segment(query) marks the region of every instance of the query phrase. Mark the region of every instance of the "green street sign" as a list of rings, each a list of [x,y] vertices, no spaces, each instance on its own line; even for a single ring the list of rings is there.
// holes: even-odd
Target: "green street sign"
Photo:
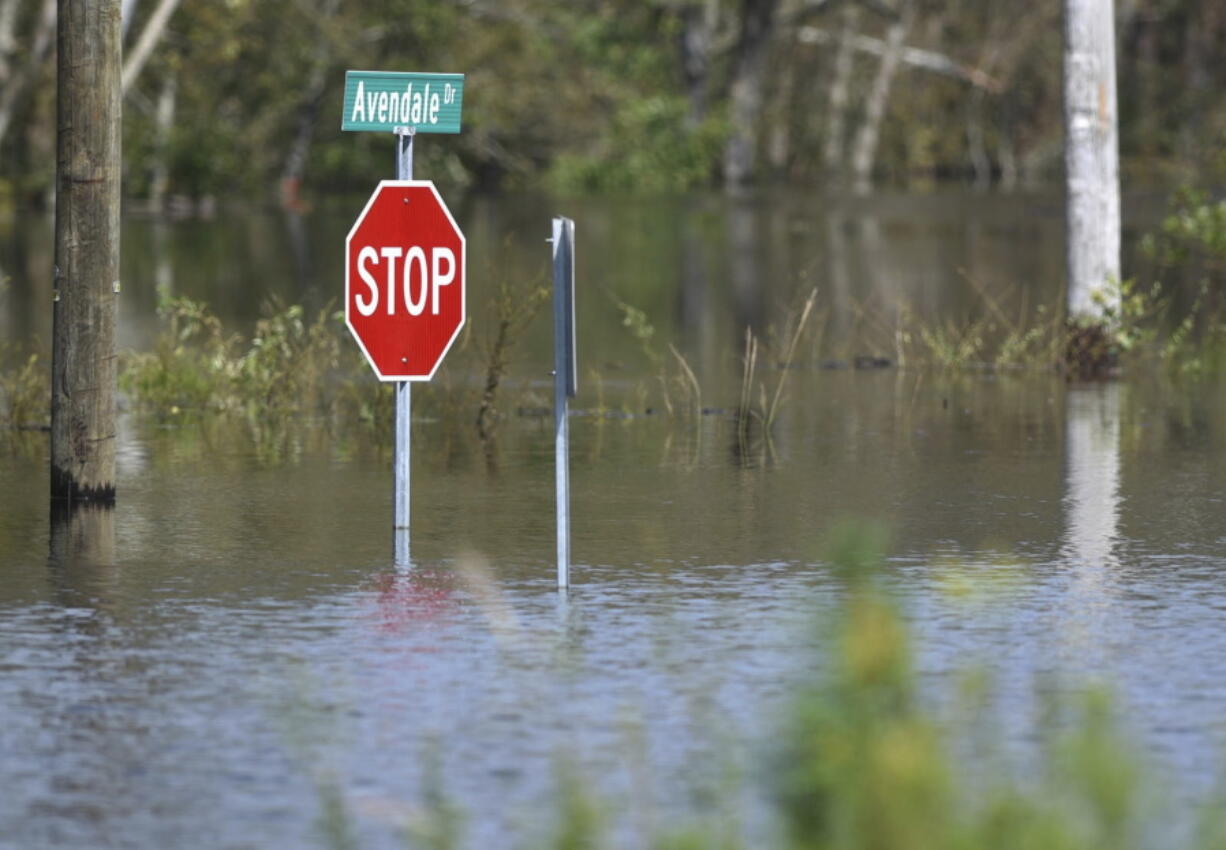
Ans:
[[[417,133],[460,133],[464,74],[363,71],[348,70],[346,74],[342,131],[392,131],[400,127],[413,127]]]

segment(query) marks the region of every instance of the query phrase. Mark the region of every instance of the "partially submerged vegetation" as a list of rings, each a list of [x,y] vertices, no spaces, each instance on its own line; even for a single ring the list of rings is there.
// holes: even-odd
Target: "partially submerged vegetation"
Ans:
[[[265,317],[258,321],[249,341],[224,329],[219,319],[203,304],[185,297],[169,298],[158,309],[165,326],[151,351],[125,353],[120,372],[120,386],[137,408],[161,417],[188,416],[209,413],[236,413],[257,417],[318,415],[329,412],[340,400],[341,347],[334,312],[326,308],[310,319],[301,306],[270,305]]]
[[[1150,283],[1129,279],[1112,284],[1105,324],[1088,327],[1066,324],[1059,306],[1030,303],[1024,291],[1008,301],[971,278],[966,281],[979,302],[964,320],[927,319],[914,304],[864,302],[854,306],[853,326],[832,332],[830,306],[819,289],[808,290],[776,311],[776,321],[759,331],[747,327],[739,351],[730,352],[724,369],[739,373],[739,388],[728,387],[727,375],[702,374],[676,345],[662,339],[648,313],[612,295],[613,308],[645,359],[648,377],[616,388],[599,366],[586,368],[594,404],[582,411],[595,416],[656,414],[695,424],[704,416],[723,415],[735,422],[739,442],[747,443],[752,435],[768,435],[802,372],[843,367],[921,370],[1063,373],[1071,379],[1110,378],[1124,371],[1164,372],[1177,377],[1217,376],[1226,368],[1226,316],[1218,293],[1226,277],[1226,203],[1183,191],[1158,229],[1141,244]],[[334,306],[309,313],[303,306],[270,303],[248,336],[229,329],[201,301],[168,297],[158,309],[164,326],[150,350],[121,355],[120,384],[130,410],[165,421],[190,421],[217,415],[243,421],[260,436],[294,421],[327,426],[360,425],[384,446],[390,437],[393,401],[389,388],[373,380]],[[547,411],[548,397],[532,382],[506,383],[513,353],[549,294],[538,281],[502,279],[498,279],[485,332],[464,332],[436,381],[415,392],[416,415],[446,415],[471,424],[469,431],[488,441],[506,410]],[[0,430],[6,440],[30,441],[48,422],[47,362],[9,343],[0,350]],[[512,402],[499,400],[507,391],[519,394]]]
[[[49,370],[37,354],[28,354],[9,344],[0,344],[0,447],[7,445],[29,452],[41,432],[50,431],[50,387]]]

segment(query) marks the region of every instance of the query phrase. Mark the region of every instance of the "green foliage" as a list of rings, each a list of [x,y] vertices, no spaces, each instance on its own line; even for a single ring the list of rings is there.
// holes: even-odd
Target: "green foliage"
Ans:
[[[521,281],[510,276],[490,270],[499,277],[494,302],[495,310],[493,332],[483,342],[486,365],[484,387],[476,419],[477,431],[483,439],[491,436],[498,419],[497,398],[498,390],[510,362],[511,353],[550,294],[550,289],[542,283]]]
[[[340,349],[339,327],[342,316],[325,307],[312,322],[305,322],[303,309],[299,304],[286,307],[273,305],[267,317],[258,321],[249,349],[238,362],[236,391],[247,406],[255,406],[261,411],[291,411],[297,413],[323,412],[330,403],[328,382],[339,367]]]
[[[660,355],[653,346],[652,341],[656,332],[655,328],[646,312],[630,304],[615,298],[616,305],[622,314],[622,326],[626,328],[633,338],[637,340],[644,354],[652,364],[656,364],[660,359]]]
[[[315,827],[325,850],[358,850],[360,844],[357,838],[352,816],[347,805],[343,792],[335,778],[330,776],[317,780],[317,789],[321,807],[316,819]]]
[[[930,366],[945,370],[981,368],[1006,369],[1050,369],[1058,360],[1062,331],[1059,314],[1040,303],[1031,311],[1024,296],[1014,311],[1005,308],[997,296],[973,278],[968,281],[980,301],[975,316],[967,321],[924,322],[911,305],[905,303],[900,310],[898,324],[893,333],[895,350],[900,366]]]
[[[726,117],[744,28],[757,4],[724,0],[611,0],[474,2],[290,0],[182,3],[126,98],[123,154],[126,192],[148,193],[154,171],[165,165],[172,196],[269,195],[289,169],[289,153],[305,142],[307,190],[348,191],[387,171],[388,142],[376,134],[340,133],[341,92],[346,68],[414,68],[467,73],[464,133],[418,152],[422,170],[459,187],[544,184],[580,191],[671,191],[713,180],[729,130]],[[1061,143],[1060,2],[1052,0],[990,8],[980,0],[920,3],[906,45],[937,54],[975,79],[903,63],[897,74],[881,131],[875,171],[898,182],[964,178],[1051,179],[1058,175]],[[1226,16],[1217,0],[1156,0],[1120,17],[1120,137],[1126,175],[1205,175],[1226,130],[1226,105],[1217,62],[1226,39]],[[840,3],[784,3],[770,20],[756,153],[789,179],[822,178],[831,117],[832,39],[841,26]],[[54,53],[31,56],[40,15],[20,3],[11,44],[1,52],[14,93],[0,184],[23,198],[36,199],[54,179]],[[844,143],[864,127],[863,108],[881,57],[862,51],[855,56]],[[890,24],[885,15],[861,14],[858,35],[880,41]],[[157,103],[173,79],[177,99],[172,123],[159,131]],[[153,5],[138,4],[129,42],[138,38]]]
[[[180,297],[168,299],[158,306],[158,314],[167,327],[158,337],[152,351],[126,354],[120,360],[119,385],[140,407],[173,416],[185,412],[222,411],[232,404],[232,387],[238,371],[237,339],[224,333],[220,322],[204,304]]]
[[[1007,319],[988,314],[961,322],[950,320],[926,322],[909,309],[904,309],[895,336],[895,347],[900,365],[911,367],[929,367],[947,371],[990,369],[999,370],[1050,370],[1057,361],[1062,335],[1055,312],[1040,304],[1031,318]]]
[[[954,764],[942,731],[918,701],[906,628],[874,578],[880,570],[881,533],[871,527],[852,525],[836,531],[831,547],[831,561],[848,588],[829,642],[834,651],[830,676],[796,701],[777,780],[777,799],[787,828],[788,846],[800,850],[906,850],[997,847],[1039,850],[1058,848],[1124,848],[1140,846],[1142,804],[1135,758],[1112,722],[1109,699],[1097,691],[1053,729],[1045,754],[1043,790],[1016,783],[1007,772],[981,777]]]
[[[230,411],[264,420],[280,415],[300,415],[330,411],[336,400],[335,383],[342,370],[339,317],[328,308],[321,310],[312,322],[305,319],[303,307],[270,305],[247,344],[236,335],[225,333],[218,318],[202,303],[180,297],[169,299],[158,308],[166,327],[156,340],[152,351],[126,354],[121,363],[119,386],[131,395],[138,408],[164,416]]]
[[[750,420],[760,421],[764,433],[768,435],[780,410],[788,377],[795,367],[798,347],[805,333],[817,299],[818,291],[813,288],[803,301],[796,301],[786,310],[783,325],[769,328],[767,343],[762,347],[750,328],[746,327],[746,348],[743,362],[742,385],[738,410],[739,438],[743,447],[747,442]],[[755,378],[760,347],[775,370],[773,391],[769,389],[765,379]]]
[[[1156,366],[1173,375],[1193,376],[1216,373],[1223,367],[1226,353],[1226,324],[1219,313],[1208,309],[1212,296],[1209,281],[1203,281],[1191,289],[1191,302],[1183,303],[1175,297],[1178,293],[1158,282],[1145,286],[1132,279],[1111,284],[1111,290],[1094,295],[1103,306],[1104,319],[1101,323],[1083,321],[1070,324],[1068,350],[1071,357],[1098,357],[1126,363],[1136,367]]]
[[[36,432],[47,429],[50,417],[50,388],[49,371],[36,354],[25,354],[10,344],[0,343],[0,448],[24,455],[33,455],[45,442]]]
[[[709,119],[692,128],[687,125],[687,105],[683,97],[652,95],[623,102],[615,112],[610,128],[595,150],[562,152],[554,162],[549,175],[549,183],[560,190],[598,193],[634,190],[650,192],[678,191],[708,184],[714,179],[727,132],[724,123],[717,119]]]
[[[1219,277],[1226,272],[1226,200],[1211,201],[1203,191],[1185,187],[1177,193],[1171,210],[1164,218],[1157,233],[1148,235],[1143,242],[1143,250],[1164,266],[1191,265],[1200,266]]]
[[[601,838],[603,831],[602,811],[595,797],[585,789],[585,780],[571,767],[565,764],[558,768],[557,819],[554,834],[548,846],[553,850],[595,850],[605,845]]]
[[[778,798],[788,831],[790,848],[950,848],[954,815],[951,770],[939,746],[937,731],[917,703],[906,634],[899,618],[874,589],[881,540],[874,529],[850,526],[837,533],[832,546],[836,567],[852,589],[835,632],[834,671],[829,681],[797,702],[786,756],[779,771]]]
[[[48,370],[41,364],[37,354],[30,354],[22,358],[18,356],[16,365],[6,365],[14,357],[9,346],[0,345],[0,427],[16,428],[45,425],[49,419],[50,393]]]
[[[964,326],[951,322],[920,327],[918,333],[919,339],[926,351],[929,361],[940,368],[947,369],[965,366],[983,361],[986,346],[985,331],[992,329],[986,320],[979,320]]]
[[[424,803],[420,816],[408,825],[406,836],[410,847],[426,850],[457,850],[461,845],[463,821],[463,813],[447,793],[443,782],[440,744],[434,740],[426,749],[423,768]]]

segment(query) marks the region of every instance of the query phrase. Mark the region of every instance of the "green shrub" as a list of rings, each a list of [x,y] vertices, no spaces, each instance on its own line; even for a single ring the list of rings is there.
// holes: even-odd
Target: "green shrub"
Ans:
[[[48,422],[50,409],[50,393],[48,369],[43,366],[37,354],[28,354],[12,367],[6,368],[0,365],[0,424],[13,428],[43,426]],[[0,356],[1,364],[12,358],[5,356]],[[0,355],[6,354],[0,348]]]
[[[556,189],[594,193],[622,191],[672,192],[709,184],[712,180],[722,152],[726,132],[723,120],[711,118],[695,127],[686,125],[687,102],[683,97],[657,94],[623,100],[618,106],[607,139],[590,152],[560,154],[552,166],[548,180]]]
[[[234,404],[233,388],[238,372],[237,337],[224,333],[219,319],[203,304],[184,297],[166,299],[158,308],[158,314],[167,325],[149,352],[127,353],[120,360],[119,387],[130,395],[136,406],[162,415],[175,416],[185,412],[199,413],[225,410]]]

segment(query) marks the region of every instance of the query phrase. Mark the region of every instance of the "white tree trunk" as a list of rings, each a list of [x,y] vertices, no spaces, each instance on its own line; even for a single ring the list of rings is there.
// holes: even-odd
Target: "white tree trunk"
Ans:
[[[1114,13],[1113,0],[1065,0],[1064,90],[1068,284],[1067,305],[1069,319],[1103,320],[1108,311],[1118,309],[1120,268],[1120,211]]]
[[[869,187],[880,137],[880,130],[888,102],[891,87],[904,51],[904,43],[913,19],[914,3],[906,0],[898,18],[889,27],[885,41],[886,45],[878,72],[867,99],[864,119],[856,138],[852,153],[852,171],[857,189],[862,192]]]
[[[177,102],[177,74],[168,72],[164,77],[155,112],[156,146],[149,195],[151,208],[159,211],[163,209],[169,185],[170,168],[169,163],[171,134],[173,129]]]
[[[824,167],[827,172],[833,174],[839,170],[843,161],[846,130],[846,118],[853,67],[853,48],[852,39],[858,24],[858,7],[849,3],[842,11],[842,24],[829,93],[828,117],[823,152]]]

